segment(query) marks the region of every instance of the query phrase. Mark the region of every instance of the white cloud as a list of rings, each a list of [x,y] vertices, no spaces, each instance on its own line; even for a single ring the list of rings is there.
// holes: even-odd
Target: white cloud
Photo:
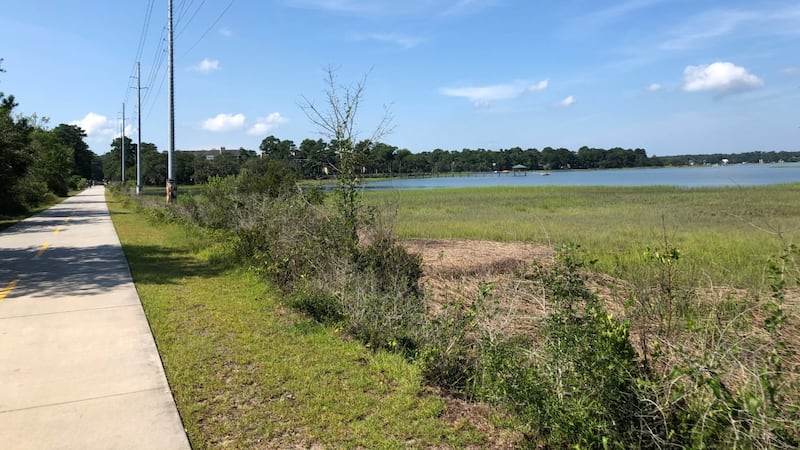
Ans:
[[[732,33],[738,27],[752,18],[752,14],[747,12],[732,10],[722,10],[720,11],[714,11],[694,17],[673,32],[674,37],[662,43],[660,47],[666,50],[682,50],[694,47],[697,42],[722,36]]]
[[[115,131],[114,124],[105,116],[91,112],[90,111],[84,118],[79,120],[70,122],[69,125],[76,125],[83,129],[86,133],[88,138],[93,138],[99,135],[114,135]],[[118,126],[115,128],[118,130]]]
[[[756,76],[747,72],[745,68],[733,64],[729,62],[715,62],[709,65],[687,66],[684,70],[684,90],[688,92],[707,91],[714,91],[722,95],[751,90],[755,89],[764,85],[763,80]]]
[[[211,60],[205,57],[200,63],[194,66],[190,67],[191,71],[207,73],[216,70],[220,70],[219,61],[217,60]]]
[[[498,3],[498,0],[457,0],[442,13],[445,15],[453,15],[475,13],[492,6]]]
[[[575,98],[571,95],[565,98],[558,103],[559,106],[564,107],[568,107],[572,105],[576,102]]]
[[[647,90],[653,92],[661,90],[663,87],[661,84],[657,83],[651,83],[647,88]]]
[[[607,26],[641,10],[651,7],[663,2],[665,0],[628,0],[622,2],[616,3],[612,6],[591,12],[575,19],[571,25],[576,30],[591,30]]]
[[[245,125],[246,118],[242,113],[234,114],[227,114],[221,113],[212,118],[208,119],[203,122],[202,127],[203,129],[214,132],[225,132],[241,130]]]
[[[524,81],[518,81],[511,83],[483,86],[455,88],[443,88],[439,90],[441,94],[449,96],[467,98],[476,106],[488,106],[492,101],[511,99],[519,97],[527,93],[544,90],[548,87],[549,79],[545,79],[536,83],[532,83]]]
[[[230,28],[226,27],[222,27],[224,28],[219,29],[219,34],[224,37],[228,38],[233,36],[233,32]]]
[[[378,17],[419,14],[429,15],[434,14],[449,15],[475,13],[498,4],[501,0],[406,0],[402,1],[392,0],[283,0],[284,4],[291,7],[321,10],[353,15]]]
[[[741,8],[731,9],[716,9],[703,12],[689,18],[672,31],[672,37],[661,44],[661,48],[667,50],[685,50],[699,46],[703,41],[733,35],[742,38],[752,36],[797,35],[797,21],[800,16],[800,6],[795,4],[780,8],[746,9]]]
[[[783,75],[792,76],[800,75],[800,67],[787,67],[782,70]]]
[[[246,132],[251,135],[262,135],[288,122],[288,119],[284,118],[279,112],[274,112],[262,118],[257,118],[255,123]]]
[[[85,131],[87,143],[94,148],[101,148],[110,144],[112,140],[119,137],[122,121],[119,119],[115,121],[107,118],[106,116],[92,112],[89,112],[84,118],[69,122],[70,125],[76,125]],[[134,130],[133,125],[129,121],[125,127],[125,132],[126,136],[131,136]]]
[[[358,35],[354,36],[354,39],[358,41],[371,40],[389,43],[397,45],[406,49],[409,49],[417,46],[424,41],[423,39],[416,37],[392,33],[372,33],[374,34]]]

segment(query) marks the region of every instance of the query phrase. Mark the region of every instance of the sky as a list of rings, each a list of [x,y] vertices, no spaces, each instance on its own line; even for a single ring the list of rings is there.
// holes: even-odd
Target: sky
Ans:
[[[296,142],[323,137],[301,108],[309,103],[324,109],[327,72],[331,69],[341,89],[366,80],[356,125],[359,135],[367,138],[389,112],[393,132],[382,139],[385,143],[414,151],[560,147],[643,148],[652,156],[800,149],[800,2],[793,0],[561,0],[174,0],[174,59],[175,149],[256,148],[267,135]],[[1,92],[15,96],[22,114],[48,118],[50,127],[64,122],[81,126],[94,153],[104,154],[120,131],[124,102],[126,135],[137,141],[137,61],[141,63],[141,140],[154,143],[163,151],[169,148],[169,103],[166,59],[167,0],[29,0],[4,3],[0,17]]]

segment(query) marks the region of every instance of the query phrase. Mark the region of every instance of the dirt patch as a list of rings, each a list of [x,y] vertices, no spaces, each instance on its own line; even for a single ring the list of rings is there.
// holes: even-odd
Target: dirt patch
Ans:
[[[554,251],[549,246],[525,243],[509,243],[486,241],[460,240],[440,240],[417,239],[404,241],[403,245],[411,252],[421,254],[423,264],[423,275],[420,282],[434,306],[449,302],[470,301],[479,295],[479,288],[482,283],[496,283],[502,280],[507,280],[509,276],[522,269],[534,261],[549,262],[554,259]]]

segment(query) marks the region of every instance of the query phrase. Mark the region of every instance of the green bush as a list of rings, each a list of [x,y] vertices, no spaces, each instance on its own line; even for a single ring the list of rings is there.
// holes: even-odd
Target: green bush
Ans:
[[[354,257],[358,270],[370,272],[375,278],[377,282],[377,289],[383,292],[395,292],[405,295],[416,296],[420,294],[418,282],[422,274],[422,262],[421,255],[409,253],[405,248],[396,243],[394,237],[384,232],[380,232],[370,243],[357,249]]]
[[[421,348],[417,358],[422,368],[422,374],[429,383],[472,398],[477,397],[476,386],[480,363],[486,362],[481,360],[481,336],[477,318],[478,308],[456,303],[450,305],[446,305],[441,313],[429,318],[421,329]]]
[[[73,175],[69,179],[68,184],[69,190],[81,190],[85,189],[90,185],[87,179],[78,175]]]
[[[50,192],[46,183],[38,178],[31,176],[27,176],[12,188],[11,197],[25,209],[31,209],[45,202],[49,196],[54,196]]]
[[[290,306],[298,310],[305,312],[316,320],[323,323],[336,323],[345,319],[340,301],[330,292],[319,289],[307,285],[305,286],[298,286],[289,296],[288,302]]]
[[[485,397],[509,405],[527,425],[527,433],[532,441],[555,447],[578,445],[590,448],[604,447],[612,444],[626,448],[635,442],[640,406],[637,394],[637,381],[643,375],[636,354],[629,341],[628,323],[612,318],[596,295],[587,288],[581,273],[583,265],[576,246],[562,247],[556,266],[550,267],[538,266],[533,275],[545,291],[545,295],[552,308],[537,336],[501,340],[484,346],[480,392]]]
[[[275,198],[283,196],[296,189],[297,176],[295,172],[289,164],[285,162],[272,159],[259,158],[252,161],[248,166],[236,179],[237,189],[239,192],[264,195]]]

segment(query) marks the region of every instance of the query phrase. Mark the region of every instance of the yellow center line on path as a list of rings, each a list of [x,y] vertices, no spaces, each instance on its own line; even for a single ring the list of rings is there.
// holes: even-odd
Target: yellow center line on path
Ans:
[[[56,234],[58,234],[62,228],[61,226],[56,226],[56,227],[53,233]]]
[[[39,258],[49,246],[50,245],[49,242],[45,242],[41,247],[35,256],[34,259]]]
[[[0,291],[0,302],[2,302],[8,294],[10,294],[17,284],[19,280],[20,279],[15,279],[9,283],[1,290]]]

